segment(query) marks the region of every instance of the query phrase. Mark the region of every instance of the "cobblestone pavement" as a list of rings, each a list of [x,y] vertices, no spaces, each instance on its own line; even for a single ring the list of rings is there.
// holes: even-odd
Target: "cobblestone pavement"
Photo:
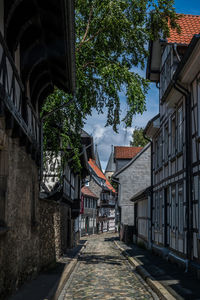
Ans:
[[[157,297],[141,278],[137,274],[113,243],[113,239],[117,235],[105,234],[88,237],[88,242],[86,248],[69,280],[65,286],[58,300],[88,300],[95,299],[102,300],[107,299],[111,300],[118,299],[124,300],[137,299],[158,299]]]

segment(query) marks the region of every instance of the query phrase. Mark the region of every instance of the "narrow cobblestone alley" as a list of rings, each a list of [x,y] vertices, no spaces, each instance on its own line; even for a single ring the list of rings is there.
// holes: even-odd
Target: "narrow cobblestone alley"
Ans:
[[[96,299],[100,300],[107,299],[111,300],[118,299],[124,300],[133,299],[158,299],[156,295],[153,292],[132,268],[124,257],[116,247],[113,241],[116,235],[106,234],[102,234],[104,235],[89,237],[85,251],[81,256],[75,269],[60,295],[59,300],[69,300]]]

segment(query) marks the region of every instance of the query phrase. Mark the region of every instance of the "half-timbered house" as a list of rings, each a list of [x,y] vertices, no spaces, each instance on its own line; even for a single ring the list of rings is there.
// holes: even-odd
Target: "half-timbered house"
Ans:
[[[152,141],[152,180],[153,190],[151,208],[151,240],[154,250],[168,255],[170,259],[175,260],[187,266],[189,261],[196,262],[200,262],[200,247],[199,238],[200,230],[199,226],[200,222],[200,198],[199,169],[200,163],[199,159],[200,89],[199,81],[200,65],[200,58],[199,54],[200,46],[200,16],[186,15],[180,15],[178,22],[181,28],[181,34],[177,34],[175,30],[170,30],[170,37],[166,40],[150,42],[150,55],[147,68],[147,78],[156,83],[159,87],[160,96],[159,105],[160,114],[150,121],[146,126],[145,133]]]
[[[80,224],[80,232],[81,236],[92,234],[96,234],[97,232],[97,202],[98,198],[87,186],[83,186],[81,190],[82,196],[82,207],[80,216],[79,220]]]
[[[97,222],[98,232],[103,232],[114,231],[115,229],[115,214],[116,198],[116,194],[115,190],[102,172],[97,165],[95,161],[95,160],[90,159],[89,161],[90,171],[91,179],[90,177],[89,186],[90,190],[95,193],[98,197],[97,206],[98,204],[98,213]]]
[[[49,205],[56,204],[56,210],[54,210],[54,222],[51,224],[55,232],[55,246],[57,258],[66,253],[67,249],[74,247],[79,242],[80,236],[79,217],[81,209],[81,187],[84,183],[85,178],[90,174],[88,161],[90,158],[94,158],[93,143],[93,138],[84,131],[82,131],[81,136],[82,147],[80,150],[80,154],[81,172],[77,172],[73,167],[72,160],[70,159],[65,163],[63,168],[60,171],[60,176],[58,176],[58,171],[61,167],[61,162],[62,151],[59,156],[51,159],[52,163],[45,163],[42,186],[42,190],[40,194],[41,199],[49,201]]]

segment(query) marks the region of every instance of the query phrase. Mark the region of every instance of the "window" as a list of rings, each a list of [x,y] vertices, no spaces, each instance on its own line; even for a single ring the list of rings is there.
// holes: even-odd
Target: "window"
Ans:
[[[163,150],[162,137],[162,133],[161,131],[158,139],[158,167],[161,167],[162,166],[163,154]]]
[[[168,124],[167,124],[164,129],[164,158],[166,162],[168,160],[169,150],[169,135]]]
[[[162,227],[162,203],[163,205],[162,201],[163,199],[162,195],[162,191],[160,191],[159,196],[159,205],[158,216],[159,220],[158,221],[159,228],[161,231]]]
[[[74,195],[75,197],[75,191],[73,187],[71,187],[71,199],[74,200],[75,199]]]
[[[171,217],[172,215],[171,219],[171,223],[172,231],[175,231],[176,225],[176,190],[175,186],[172,187],[171,196]]]
[[[156,160],[156,166],[158,169],[159,165],[159,137],[156,141],[156,154],[155,152]]]
[[[75,178],[73,173],[71,173],[71,184],[74,188],[75,184]]]
[[[171,54],[170,49],[171,48],[167,47],[166,48],[161,59],[165,61],[162,64],[161,74],[160,77],[161,77],[160,84],[160,97],[161,99],[168,86],[170,82],[171,78]]]
[[[70,167],[68,166],[66,166],[65,173],[65,175],[68,181],[70,181],[70,175],[71,171],[70,173]]]
[[[175,115],[173,115],[171,121],[171,152],[173,156],[175,154],[176,146],[176,120]]]
[[[158,148],[157,143],[157,139],[154,144],[154,160],[153,158],[154,164],[154,168],[156,169],[158,165],[158,151],[157,153]]]
[[[181,106],[178,110],[178,138],[177,136],[178,140],[178,150],[179,152],[182,151],[183,143],[183,107]]]
[[[81,229],[85,229],[85,219],[83,217],[81,220]]]
[[[155,229],[159,228],[158,227],[158,218],[159,204],[158,198],[158,194],[156,191],[155,196],[155,210],[154,208],[155,212]]]
[[[178,210],[179,214],[178,218],[179,226],[179,233],[183,234],[184,222],[184,214],[183,199],[183,188],[182,184],[179,184],[178,189]]]

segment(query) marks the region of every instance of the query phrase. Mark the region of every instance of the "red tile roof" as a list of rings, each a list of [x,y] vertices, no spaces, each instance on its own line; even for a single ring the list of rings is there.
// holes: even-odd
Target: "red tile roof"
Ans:
[[[115,190],[105,176],[102,172],[98,167],[93,159],[89,159],[88,164],[89,162],[90,167],[93,169],[97,176],[104,180],[105,180],[106,185],[108,189],[109,189],[113,192],[115,193]]]
[[[91,159],[89,159],[89,162],[88,162],[91,167],[97,175],[99,178],[100,176],[100,178],[105,180],[105,177],[101,170],[100,170],[96,164],[95,160]]]
[[[179,35],[176,30],[172,29],[170,29],[170,36],[167,40],[168,43],[175,43],[179,44],[188,45],[190,42],[194,34],[199,34],[200,32],[200,16],[196,15],[190,15],[180,14],[176,14],[180,17],[177,22],[179,24],[181,29],[181,33]]]
[[[87,187],[85,186],[81,188],[81,191],[83,195],[89,196],[95,198],[99,199],[98,198],[97,195],[96,195]]]
[[[115,159],[131,159],[137,155],[143,148],[144,147],[137,147],[121,146],[115,146],[114,149],[114,155]]]

